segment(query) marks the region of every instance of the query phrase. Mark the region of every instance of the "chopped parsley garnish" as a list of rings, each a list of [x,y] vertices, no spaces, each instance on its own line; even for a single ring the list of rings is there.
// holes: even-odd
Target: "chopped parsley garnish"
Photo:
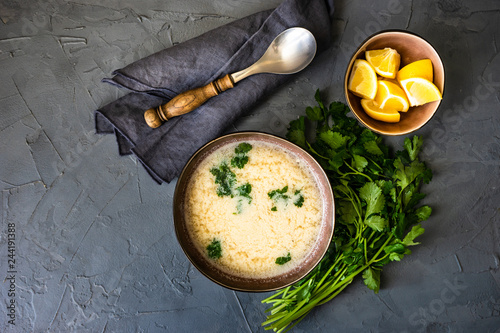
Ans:
[[[300,207],[302,207],[304,202],[304,196],[302,195],[300,190],[296,190],[294,194],[294,198],[295,198],[294,202],[293,202],[295,206]]]
[[[252,190],[252,188],[251,184],[247,183],[245,184],[240,186],[236,188],[237,195],[244,197],[250,200],[250,203],[252,198],[251,198],[250,194]]]
[[[279,265],[283,265],[291,260],[291,255],[292,254],[288,253],[287,256],[279,257],[276,259],[275,263]]]
[[[235,153],[238,154],[245,154],[249,152],[252,148],[252,145],[248,143],[244,142],[241,142],[235,149]]]
[[[210,173],[215,177],[215,184],[217,184],[216,192],[219,197],[229,196],[237,199],[236,209],[238,214],[242,213],[243,202],[251,203],[252,199],[250,195],[252,188],[251,184],[247,183],[237,186],[236,174],[231,169],[225,160],[217,166],[215,166],[210,169]],[[249,160],[247,154],[252,148],[250,144],[243,142],[238,145],[235,149],[235,155],[231,160],[231,167],[243,168],[248,161]]]
[[[243,207],[242,207],[244,199],[246,200],[249,205],[251,203],[252,199],[250,195],[252,188],[252,186],[248,183],[245,184],[236,188],[236,192],[239,197],[237,205],[237,213],[233,214],[238,214],[242,213]]]
[[[206,247],[208,256],[212,259],[218,259],[222,257],[222,250],[220,241],[214,238],[211,243]]]
[[[247,155],[235,155],[231,160],[231,166],[236,167],[242,169],[248,161],[249,159]]]
[[[276,203],[280,200],[285,202],[286,205],[289,198],[289,196],[285,194],[288,190],[288,186],[286,186],[281,189],[271,190],[273,191],[268,192],[268,193],[269,198],[273,201],[275,205],[270,209],[273,211],[277,211]]]
[[[252,148],[252,147],[249,143],[243,142],[238,145],[235,149],[235,154],[236,154],[231,160],[231,166],[234,167],[241,169],[248,163],[249,159],[248,155],[247,154]]]
[[[302,207],[304,202],[304,198],[300,190],[295,190],[295,191],[292,197],[291,197],[287,194],[288,190],[288,186],[286,186],[281,189],[279,189],[273,190],[268,192],[268,196],[274,203],[273,207],[270,209],[273,211],[277,211],[277,207],[276,205],[279,201],[283,202],[285,206],[288,205],[289,200],[292,199],[294,205],[298,207]]]
[[[219,197],[232,195],[232,189],[236,183],[236,175],[230,169],[224,161],[218,167],[214,167],[209,170],[215,177],[215,184],[219,185],[216,190],[217,194]]]
[[[288,186],[286,186],[281,189],[273,190],[269,192],[268,193],[269,198],[275,201],[282,199],[288,199],[289,197],[289,196],[285,194],[288,190]]]

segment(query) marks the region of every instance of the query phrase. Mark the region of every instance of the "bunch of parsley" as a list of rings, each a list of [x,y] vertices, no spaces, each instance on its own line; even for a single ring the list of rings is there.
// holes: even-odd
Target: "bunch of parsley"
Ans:
[[[404,139],[404,149],[392,155],[380,136],[360,126],[356,120],[347,116],[348,108],[342,103],[334,102],[328,108],[323,104],[317,91],[315,96],[318,106],[306,108],[307,119],[316,124],[316,135],[313,143],[306,140],[306,116],[290,122],[287,138],[312,154],[322,166],[329,178],[334,192],[336,215],[336,224],[332,242],[326,254],[318,266],[302,280],[292,286],[283,289],[261,302],[272,305],[268,310],[267,320],[261,325],[279,332],[290,329],[306,316],[314,307],[328,302],[340,293],[356,276],[361,275],[366,286],[378,293],[380,285],[380,274],[383,266],[392,261],[398,261],[411,252],[409,247],[418,244],[413,240],[425,231],[419,224],[431,215],[431,207],[418,204],[426,195],[420,192],[421,184],[431,181],[432,171],[417,158],[423,142],[421,137],[416,136]]]

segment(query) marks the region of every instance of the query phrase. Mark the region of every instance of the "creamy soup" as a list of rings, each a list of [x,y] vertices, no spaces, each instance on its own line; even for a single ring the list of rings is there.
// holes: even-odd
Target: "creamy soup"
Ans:
[[[258,141],[245,141],[226,145],[206,157],[195,170],[188,185],[185,198],[185,217],[188,231],[199,251],[203,253],[208,260],[212,260],[225,272],[244,277],[266,278],[278,275],[290,270],[300,264],[312,250],[318,236],[322,214],[322,203],[316,181],[308,169],[295,157],[278,146]]]

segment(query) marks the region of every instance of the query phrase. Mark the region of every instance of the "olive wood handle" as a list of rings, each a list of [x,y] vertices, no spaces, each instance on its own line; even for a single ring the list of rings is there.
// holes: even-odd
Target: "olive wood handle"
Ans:
[[[230,74],[227,75],[202,87],[197,88],[181,93],[165,104],[145,111],[144,116],[147,124],[152,128],[157,128],[170,118],[188,113],[196,109],[212,97],[226,90],[234,87],[234,82]]]

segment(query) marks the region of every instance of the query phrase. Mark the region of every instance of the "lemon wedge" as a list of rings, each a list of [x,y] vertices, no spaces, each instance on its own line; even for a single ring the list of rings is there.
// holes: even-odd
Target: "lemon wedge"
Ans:
[[[374,100],[382,109],[388,108],[389,109],[393,109],[397,111],[407,112],[409,108],[409,102],[406,96],[406,94],[400,86],[392,80],[378,80],[378,86],[377,93]]]
[[[426,79],[431,82],[433,82],[433,67],[431,59],[423,59],[411,63],[405,66],[398,71],[397,76],[397,80],[400,81],[412,78],[418,77]]]
[[[361,105],[364,110],[367,114],[369,116],[374,119],[385,122],[391,123],[395,123],[400,121],[400,116],[399,112],[393,109],[387,108],[381,108],[375,101],[366,99],[361,99]]]
[[[362,98],[369,99],[374,99],[377,92],[377,76],[375,71],[373,67],[365,60],[361,59],[357,59],[354,63],[351,72],[348,83],[348,90],[354,94]]]
[[[409,100],[410,106],[416,106],[443,99],[442,98],[442,95],[439,89],[430,81],[423,78],[418,77],[414,78],[411,78],[400,81],[401,86],[405,92]]]
[[[377,74],[383,77],[395,79],[400,65],[400,54],[395,50],[391,48],[383,48],[385,49],[371,50],[365,52],[365,57],[368,62],[372,65]]]

